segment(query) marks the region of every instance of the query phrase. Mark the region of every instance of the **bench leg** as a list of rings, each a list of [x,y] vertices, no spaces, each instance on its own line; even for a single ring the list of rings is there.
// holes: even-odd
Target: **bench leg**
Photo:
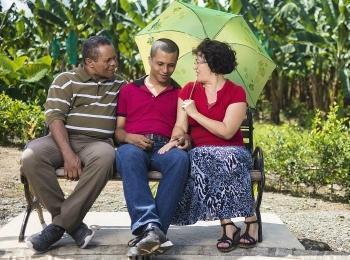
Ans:
[[[257,219],[261,224],[259,229],[258,230],[258,242],[262,242],[263,238],[262,237],[262,222],[260,210],[265,183],[264,162],[264,158],[262,149],[260,147],[256,147],[252,155],[253,156],[254,168],[255,169],[259,170],[261,174],[261,178],[257,183],[257,192],[258,192],[255,203],[255,208]]]
[[[260,209],[262,198],[263,191],[262,187],[262,183],[260,181],[258,184],[258,192],[256,206],[256,214],[258,222],[261,223],[258,230],[258,242],[262,242],[263,238],[262,237],[262,222]]]
[[[45,220],[44,220],[42,208],[38,199],[34,196],[29,184],[26,178],[22,174],[21,179],[22,184],[23,182],[24,188],[24,193],[27,202],[27,206],[22,223],[19,236],[18,239],[19,243],[24,241],[25,233],[28,222],[30,215],[34,208],[35,209],[36,209],[41,224],[44,229],[46,226]]]
[[[261,217],[260,208],[257,208],[256,211],[256,215],[258,222],[259,223],[261,223],[261,225],[259,225],[258,232],[258,242],[262,242],[263,238],[262,239],[262,221]]]
[[[24,240],[25,232],[28,221],[30,215],[32,210],[32,206],[31,205],[27,205],[27,208],[25,213],[24,216],[21,227],[19,236],[18,240],[19,242],[23,242]]]
[[[27,202],[27,206],[22,223],[18,240],[20,242],[24,242],[25,232],[30,214],[31,214],[33,206],[33,200],[32,195],[30,191],[29,185],[25,177],[21,175],[21,179],[24,186],[25,197]]]

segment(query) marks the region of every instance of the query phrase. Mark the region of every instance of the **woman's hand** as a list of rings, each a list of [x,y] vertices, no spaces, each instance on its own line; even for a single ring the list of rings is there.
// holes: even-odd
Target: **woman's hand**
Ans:
[[[189,135],[187,134],[181,134],[183,135],[174,136],[170,139],[173,140],[177,140],[177,142],[176,147],[180,149],[185,150],[189,148],[190,148],[191,143],[191,139]]]
[[[171,139],[170,141],[161,148],[158,151],[159,154],[163,154],[167,152],[174,147],[176,147],[178,143],[178,141],[176,138],[175,140]]]
[[[192,117],[194,114],[198,113],[194,100],[188,99],[186,100],[184,100],[182,104],[182,108],[187,114],[187,115]]]

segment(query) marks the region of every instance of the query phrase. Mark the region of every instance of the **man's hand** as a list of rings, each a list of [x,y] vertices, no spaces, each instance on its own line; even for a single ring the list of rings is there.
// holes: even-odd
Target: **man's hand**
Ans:
[[[126,136],[125,140],[127,144],[128,143],[133,144],[144,150],[146,150],[151,149],[153,145],[153,141],[149,139],[143,135],[137,134],[132,134],[128,133]]]
[[[82,173],[82,166],[80,158],[72,151],[73,152],[69,152],[63,155],[64,159],[64,172],[67,179],[72,180],[78,180],[80,177]]]
[[[185,150],[186,149],[190,148],[191,144],[191,140],[189,135],[187,134],[182,134],[184,135],[180,135],[174,136],[170,139],[172,140],[176,140],[177,142],[176,146],[177,148]]]

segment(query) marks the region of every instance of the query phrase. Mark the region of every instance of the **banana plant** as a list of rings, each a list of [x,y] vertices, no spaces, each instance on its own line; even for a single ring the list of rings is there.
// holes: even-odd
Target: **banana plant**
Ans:
[[[350,102],[349,73],[349,58],[350,52],[349,23],[350,19],[349,14],[350,9],[349,0],[322,1],[318,0],[308,1],[284,1],[278,0],[274,1],[250,0],[233,0],[230,7],[233,12],[242,14],[250,23],[252,29],[256,32],[277,66],[271,81],[267,85],[265,89],[265,95],[270,99],[272,110],[271,116],[274,122],[279,122],[279,112],[291,103],[289,96],[293,98],[292,92],[301,93],[305,95],[299,95],[299,99],[304,102],[306,97],[309,108],[319,108],[326,111],[333,101],[341,102],[341,97],[346,97]]]
[[[117,26],[117,31],[119,38],[118,46],[120,51],[121,59],[121,71],[126,79],[134,79],[139,77],[144,74],[144,71],[138,51],[136,43],[134,40],[135,35],[150,22],[154,19],[168,6],[170,1],[168,0],[156,1],[158,0],[136,1],[120,0],[119,2],[118,17],[120,17],[120,21]]]
[[[32,101],[39,99],[42,103],[47,93],[46,91],[50,81],[52,80],[51,76],[51,66],[52,60],[50,56],[44,56],[34,61],[31,61],[28,56],[21,56],[11,59],[4,55],[0,55],[0,92],[4,91],[7,94],[24,101]]]

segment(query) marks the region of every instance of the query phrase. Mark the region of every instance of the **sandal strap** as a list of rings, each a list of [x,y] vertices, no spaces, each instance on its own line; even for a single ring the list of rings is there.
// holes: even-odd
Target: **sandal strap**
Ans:
[[[228,222],[228,223],[221,224],[222,227],[226,227],[227,225],[231,225],[235,226],[236,225],[232,222]]]
[[[245,231],[243,235],[241,235],[241,239],[243,239],[248,241],[250,242],[240,242],[240,244],[248,246],[253,245],[255,245],[257,242],[258,241],[249,234],[250,225],[253,224],[258,223],[258,220],[254,220],[256,221],[251,221],[245,222],[246,226],[246,227]]]
[[[228,222],[230,223],[221,224],[221,225],[223,228],[223,234],[221,238],[219,239],[218,240],[218,241],[223,242],[228,241],[228,240],[232,242],[233,242],[233,239],[238,231],[239,234],[241,229],[234,224],[233,222]],[[227,236],[226,231],[226,227],[227,225],[231,225],[235,227],[236,229],[233,233],[233,237],[232,239]]]
[[[240,228],[236,228],[238,229],[233,233],[233,237],[231,238],[229,237],[225,234],[219,239],[216,245],[219,251],[226,252],[233,250],[238,244],[240,236]],[[220,245],[220,243],[224,243],[228,245],[226,246]]]
[[[231,225],[235,227],[237,230],[238,228],[233,222],[229,222],[227,223],[221,224],[221,227],[223,227],[223,230],[226,231],[226,226]]]
[[[256,219],[255,221],[244,221],[245,224],[248,225],[260,222]]]
[[[250,236],[248,232],[245,232],[241,237],[241,239],[244,239],[250,241],[247,243],[241,242],[241,244],[247,244],[245,245],[256,244],[257,242],[256,238],[255,240],[252,236]]]
[[[218,244],[222,242],[228,243],[230,245],[233,243],[233,239],[229,238],[227,235],[224,235],[216,241],[218,241]]]
[[[246,226],[246,228],[244,234],[243,233],[242,237],[246,235],[250,236],[251,237],[249,234],[250,226],[252,224],[258,223],[258,220],[254,220],[256,221],[251,221],[245,222]]]

